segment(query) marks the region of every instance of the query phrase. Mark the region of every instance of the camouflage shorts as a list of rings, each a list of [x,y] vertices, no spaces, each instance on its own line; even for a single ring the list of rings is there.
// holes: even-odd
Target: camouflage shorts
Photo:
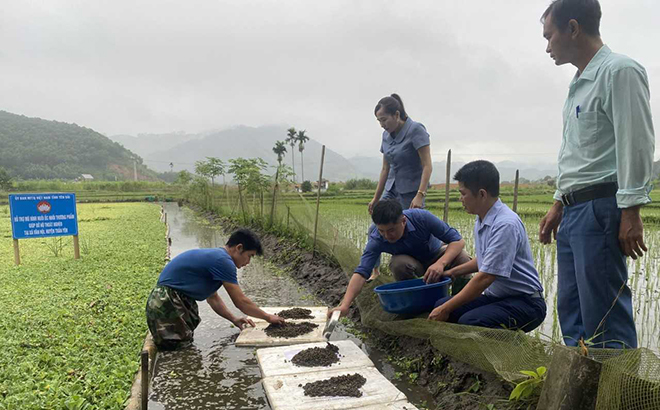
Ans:
[[[164,349],[169,350],[174,349],[185,343],[192,341],[194,331],[199,324],[200,320],[197,304],[195,300],[171,288],[164,286],[156,286],[152,291],[147,301],[146,310],[147,323],[155,344],[160,349]]]

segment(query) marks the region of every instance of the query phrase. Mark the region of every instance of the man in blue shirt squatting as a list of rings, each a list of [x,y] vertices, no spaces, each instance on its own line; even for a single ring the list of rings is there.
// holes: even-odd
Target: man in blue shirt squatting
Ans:
[[[197,301],[205,300],[217,314],[231,322],[240,329],[247,325],[254,326],[253,321],[246,317],[238,318],[231,313],[217,292],[221,285],[225,288],[235,306],[245,314],[266,320],[270,323],[285,323],[281,317],[264,312],[243,293],[237,282],[237,268],[241,268],[249,264],[252,257],[263,253],[259,238],[252,232],[246,229],[240,229],[231,234],[225,246],[221,248],[199,249],[189,250],[178,255],[167,264],[161,273],[156,286],[152,291],[147,301],[146,310],[147,322],[155,344],[159,349],[168,350],[175,349],[192,341],[194,331],[200,322]]]
[[[380,200],[373,208],[372,219],[376,227],[370,234],[359,265],[349,282],[345,295],[340,305],[328,312],[328,317],[336,310],[340,311],[342,316],[348,312],[350,306],[362,289],[382,252],[393,255],[390,264],[390,270],[396,281],[422,277],[428,283],[438,282],[446,268],[466,262],[470,259],[463,249],[464,241],[458,232],[427,210],[417,209],[402,209],[400,202],[394,199]]]
[[[628,276],[626,256],[636,259],[646,251],[640,208],[651,201],[650,196],[655,141],[650,104],[650,92],[646,70],[637,62],[624,55],[613,53],[600,37],[599,28],[602,13],[598,0],[556,0],[542,13],[543,35],[547,42],[546,51],[558,66],[570,63],[578,69],[570,84],[563,111],[563,136],[558,158],[558,173],[553,205],[541,222],[539,240],[548,245],[554,236],[557,242],[558,279],[557,312],[565,343],[573,347],[582,339],[591,341],[594,347],[617,348],[637,348],[637,336],[633,316],[631,291],[627,284]]]
[[[546,317],[546,304],[543,298],[543,289],[534,263],[528,238],[524,225],[519,216],[499,200],[499,172],[493,164],[487,161],[480,160],[466,164],[455,174],[454,179],[458,181],[461,201],[467,213],[476,215],[474,230],[476,258],[466,263],[444,271],[442,276],[454,278],[468,274],[478,272],[457,295],[443,298],[437,302],[428,319],[482,327],[530,331],[539,326]]]

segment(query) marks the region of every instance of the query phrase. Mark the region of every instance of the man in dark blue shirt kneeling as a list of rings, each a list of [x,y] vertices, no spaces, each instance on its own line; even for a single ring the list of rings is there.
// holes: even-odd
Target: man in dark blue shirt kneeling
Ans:
[[[221,285],[225,288],[235,306],[245,314],[265,320],[271,323],[283,323],[284,319],[278,316],[269,314],[263,311],[242,292],[237,282],[237,268],[241,268],[249,264],[252,257],[263,253],[259,238],[252,232],[246,229],[239,229],[230,236],[225,246],[221,248],[195,249],[184,252],[172,259],[161,272],[157,285],[152,291],[147,301],[146,310],[147,322],[155,344],[160,349],[170,350],[192,341],[194,331],[200,322],[197,301],[206,300],[216,313],[231,322],[240,329],[247,325],[254,326],[253,321],[246,317],[241,318],[234,316],[224,303],[217,292]]]
[[[398,200],[382,200],[373,207],[372,219],[377,228],[371,232],[359,265],[352,276],[341,304],[329,312],[328,317],[335,311],[340,311],[342,316],[346,314],[350,306],[361,290],[371,273],[379,257],[383,252],[391,254],[390,270],[397,281],[422,277],[428,283],[437,282],[442,276],[444,270],[467,262],[471,259],[464,251],[464,241],[459,233],[429,211],[420,209],[403,209]]]

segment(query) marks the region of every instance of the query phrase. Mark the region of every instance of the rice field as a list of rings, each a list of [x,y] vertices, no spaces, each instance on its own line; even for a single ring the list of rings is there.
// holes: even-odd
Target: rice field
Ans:
[[[634,312],[640,347],[648,347],[656,352],[660,351],[660,329],[658,323],[660,316],[660,190],[651,192],[654,202],[641,209],[645,232],[645,242],[649,250],[643,257],[636,260],[628,259],[629,273],[629,285],[633,292]],[[542,186],[524,187],[519,190],[518,205],[518,212],[526,227],[535,261],[543,284],[548,305],[548,314],[543,325],[534,332],[541,337],[561,342],[561,333],[555,308],[556,292],[556,275],[557,269],[555,244],[543,246],[538,240],[539,222],[551,205],[553,188]],[[320,207],[321,229],[320,235],[326,238],[344,237],[359,250],[363,250],[367,238],[366,233],[371,222],[366,206],[374,193],[365,191],[351,191],[342,195],[321,197]],[[455,188],[450,194],[448,223],[462,234],[466,242],[466,249],[472,256],[475,252],[473,236],[474,216],[468,214],[463,210]],[[286,201],[290,208],[291,215],[308,227],[313,225],[313,210],[315,206],[315,196],[309,195],[306,201],[300,201],[298,196],[289,196]],[[430,191],[427,200],[427,209],[442,218],[444,203],[444,191]],[[513,187],[502,187],[501,198],[510,208],[513,203]]]

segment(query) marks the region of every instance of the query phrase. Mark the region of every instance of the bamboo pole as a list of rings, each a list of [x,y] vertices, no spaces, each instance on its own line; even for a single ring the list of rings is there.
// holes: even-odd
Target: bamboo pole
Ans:
[[[245,211],[245,205],[244,207],[242,192],[241,186],[239,183],[238,187],[239,195],[239,201],[242,213],[243,213],[243,218],[245,223],[247,223],[247,217]]]
[[[80,254],[79,239],[78,235],[73,235],[74,253],[74,259],[80,259]]]
[[[444,208],[443,219],[446,223],[448,222],[449,202],[450,185],[451,171],[451,149],[447,153],[446,174],[445,193]]]
[[[147,350],[143,350],[141,353],[141,410],[148,410],[148,397],[149,379],[148,375],[149,371],[149,354]]]
[[[322,152],[320,168],[319,179],[317,193],[317,200],[316,213],[314,230],[313,247],[313,258],[315,258],[317,237],[318,221],[320,205],[320,197],[322,182],[323,169],[325,152],[325,144],[322,147]]]
[[[290,207],[287,205],[286,204],[287,210],[287,220],[286,218],[287,224],[287,229],[289,229],[290,215]]]
[[[270,220],[270,226],[273,226],[275,207],[276,199],[276,195],[278,186],[278,182],[279,174],[280,167],[278,166],[276,173],[274,186],[273,191],[273,195],[271,207]]]
[[[339,230],[335,228],[333,228],[335,233],[334,236],[331,252],[333,255],[338,236]]]
[[[19,243],[18,239],[13,239],[14,251],[14,261],[16,266],[20,265],[20,256]]]
[[[264,198],[263,189],[261,189],[260,192],[260,218],[264,219]]]
[[[517,213],[518,194],[519,180],[519,170],[516,170],[514,188],[513,210],[513,211]]]

